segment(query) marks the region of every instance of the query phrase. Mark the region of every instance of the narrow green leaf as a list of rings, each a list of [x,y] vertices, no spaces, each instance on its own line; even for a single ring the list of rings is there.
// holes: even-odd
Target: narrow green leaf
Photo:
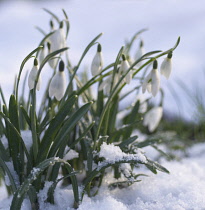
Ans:
[[[141,142],[137,142],[136,145],[138,148],[141,148],[151,145],[158,143],[162,142],[161,141],[161,139],[148,139],[146,140]]]
[[[53,145],[52,144],[49,154],[48,158],[49,157],[53,157],[55,155],[59,148],[62,143],[63,145],[63,142],[68,141],[67,137],[69,133],[78,122],[87,112],[90,108],[90,107],[93,102],[89,102],[91,103],[88,103],[83,106],[75,112],[74,113],[71,117],[68,118],[62,127],[55,139]]]
[[[0,116],[2,116],[7,124],[9,124],[7,125],[11,127],[10,128],[11,132],[15,134],[15,135],[20,141],[20,142],[22,145],[24,149],[25,154],[26,154],[27,159],[30,165],[31,164],[32,166],[32,162],[29,154],[26,147],[24,142],[20,134],[13,124],[11,123],[8,117],[6,117],[6,115],[4,113],[0,112]]]
[[[30,118],[28,114],[23,106],[20,106],[20,107],[22,114],[24,117],[26,121],[30,128],[31,128],[31,122]]]
[[[17,186],[16,185],[13,177],[9,169],[6,164],[2,159],[0,156],[0,165],[4,170],[5,172],[8,176],[11,184],[11,188],[14,193],[17,189]]]
[[[21,64],[17,79],[16,88],[15,87],[16,93],[16,99],[18,102],[18,92],[19,84],[21,76],[22,71],[24,67],[24,66],[26,63],[32,56],[35,52],[39,51],[42,47],[43,46],[40,46],[38,47],[32,51],[32,52],[28,54]]]
[[[118,146],[122,149],[135,141],[138,137],[139,136],[135,136],[131,137],[121,142]]]
[[[77,99],[77,96],[75,95],[70,98],[69,97],[56,115],[54,119],[51,120],[49,127],[48,127],[42,140],[41,143],[39,151],[39,160],[42,161],[47,155],[48,149],[55,137],[55,136],[64,122],[64,119],[70,114]]]
[[[170,173],[166,168],[160,165],[160,164],[149,159],[147,159],[147,161],[146,165],[148,165],[156,169],[157,170],[167,173]]]
[[[42,9],[47,12],[49,14],[59,23],[60,23],[60,21],[58,17],[52,12],[49,10],[45,8]]]
[[[28,177],[22,184],[15,193],[13,197],[13,198],[10,209],[13,210],[20,210],[21,208],[22,203],[26,194],[29,190],[31,185],[44,170],[50,166],[55,164],[57,163],[61,163],[65,164],[68,169],[70,173],[74,171],[73,170],[71,166],[65,161],[61,159],[57,158],[49,158],[51,159],[47,159],[42,162],[37,166],[34,168],[33,169]],[[74,182],[72,182],[75,187],[75,191],[77,191],[75,195],[75,201],[78,205],[79,202],[78,199],[79,199],[76,195],[78,191],[78,189],[76,185],[76,178],[74,174],[72,177],[73,181]]]

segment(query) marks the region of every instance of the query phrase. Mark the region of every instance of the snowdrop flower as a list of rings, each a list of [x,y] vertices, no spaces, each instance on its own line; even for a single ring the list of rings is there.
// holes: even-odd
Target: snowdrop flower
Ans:
[[[49,38],[50,44],[50,52],[53,52],[62,48],[66,47],[66,40],[65,33],[63,27],[63,22],[60,23],[60,28],[56,30],[54,30],[53,34],[51,34]]]
[[[119,70],[120,73],[123,74],[127,73],[127,71],[130,67],[130,66],[126,58],[125,57],[124,53],[122,56],[122,60]],[[132,79],[132,75],[133,73],[131,69],[126,76],[125,79],[125,81],[128,85],[131,81]]]
[[[51,81],[51,82],[49,86],[49,95],[50,97],[54,96],[58,101],[60,101],[64,95],[65,91],[65,79],[64,66],[64,62],[61,60],[59,63],[59,70],[54,76]]]
[[[148,126],[148,130],[151,132],[153,132],[157,127],[162,117],[163,111],[162,107],[154,107],[146,113],[144,118],[143,123],[144,126]]]
[[[100,43],[99,45],[98,43],[97,52],[94,57],[91,65],[91,72],[93,77],[99,74],[101,71],[103,67],[103,58],[102,54],[101,50],[102,51]]]
[[[54,57],[52,57],[52,58],[48,60],[48,62],[49,64],[52,69],[55,69],[57,65],[58,59]],[[51,54],[51,48],[50,50],[51,46],[49,42],[47,44],[49,54],[50,52]]]
[[[146,76],[142,85],[142,91],[144,94],[146,90],[151,93],[155,97],[157,94],[159,90],[160,86],[160,79],[157,67],[158,66],[157,61],[156,59],[153,64],[153,68],[151,72],[147,75],[147,78]]]
[[[36,58],[34,60],[34,65],[29,74],[28,79],[28,85],[30,90],[32,90],[34,88],[35,82],[38,72],[38,62]],[[41,79],[40,74],[39,76],[36,88],[38,90],[40,89]]]
[[[163,75],[168,79],[171,73],[172,67],[172,62],[171,60],[172,56],[172,52],[170,52],[164,60],[161,65],[160,70],[161,74]]]
[[[144,43],[141,39],[140,45],[135,55],[135,60],[137,60],[142,57],[145,53],[144,48]]]
[[[106,95],[109,95],[111,90],[112,79],[113,75],[111,75],[103,81],[100,85],[98,90],[100,91],[104,90]],[[120,77],[119,73],[116,73],[113,81],[113,87],[116,85],[119,80],[119,76]]]

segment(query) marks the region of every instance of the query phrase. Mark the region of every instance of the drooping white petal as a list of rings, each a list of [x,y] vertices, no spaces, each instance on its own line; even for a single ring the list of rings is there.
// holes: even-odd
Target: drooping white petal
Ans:
[[[119,70],[119,73],[123,74],[121,73],[126,73],[127,71],[130,67],[130,65],[127,60],[122,60]]]
[[[149,111],[146,113],[144,118],[143,123],[144,126],[148,126],[149,131],[152,132],[156,129],[161,119],[163,114],[163,110],[162,107],[155,107],[153,108]]]
[[[130,65],[127,60],[123,60],[121,63],[119,70],[120,75],[121,74],[123,74],[127,73],[127,71],[130,67]],[[125,81],[128,85],[131,81],[132,79],[132,75],[133,73],[131,69],[128,74],[127,74],[125,78]]]
[[[103,59],[102,52],[97,52],[94,57],[91,65],[91,70],[92,76],[95,76],[100,73],[103,67]]]
[[[38,67],[34,65],[29,74],[28,81],[28,85],[30,90],[32,90],[34,87],[35,82],[37,75],[38,71]],[[39,75],[39,77],[36,88],[37,88],[38,91],[40,88],[41,78]]]
[[[64,72],[60,72],[60,71],[56,73],[52,79],[49,87],[49,95],[50,97],[54,96],[58,101],[60,101],[64,95],[65,91],[65,76]]]
[[[126,74],[125,80],[127,84],[131,84],[130,83],[132,79],[133,71],[131,69],[127,75]]]
[[[152,73],[150,72],[145,78],[142,85],[142,91],[144,94],[147,89],[149,92],[150,88],[150,82],[149,82],[151,79]],[[149,85],[149,89],[148,87]]]
[[[172,68],[172,63],[171,59],[166,57],[162,63],[160,69],[160,73],[163,75],[168,79],[170,76]]]
[[[58,58],[51,58],[51,60],[50,58],[48,62],[51,68],[54,69],[56,68],[58,62]]]
[[[49,38],[51,46],[50,51],[51,52],[53,52],[62,48],[66,47],[66,40],[65,33],[63,29],[64,28],[60,28],[60,29],[54,31],[53,35],[52,33],[51,36]]]
[[[151,79],[152,77],[151,86],[151,91],[153,96],[155,97],[157,94],[159,90],[160,86],[160,79],[159,74],[157,69],[152,69]]]

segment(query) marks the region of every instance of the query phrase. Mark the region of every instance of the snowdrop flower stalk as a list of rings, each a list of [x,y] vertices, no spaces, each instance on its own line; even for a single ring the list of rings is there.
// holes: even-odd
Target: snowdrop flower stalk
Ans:
[[[102,49],[100,44],[98,44],[97,49],[97,51],[93,59],[91,66],[91,72],[93,77],[99,74],[102,70],[103,66],[103,62]]]
[[[34,63],[33,67],[30,72],[28,78],[28,85],[30,90],[32,90],[34,88],[36,77],[37,79],[38,69],[38,61],[35,57],[34,62]],[[40,89],[41,79],[40,74],[39,76],[36,88],[38,90]]]
[[[160,73],[166,77],[168,80],[169,78],[171,73],[172,67],[172,62],[171,60],[172,56],[172,52],[170,52],[164,60],[161,65],[160,69]]]
[[[153,68],[149,74],[148,73],[147,78],[146,76],[142,85],[142,91],[144,94],[146,90],[151,93],[155,97],[157,94],[159,90],[160,86],[160,79],[157,67],[158,67],[158,64],[156,59],[153,63]]]
[[[40,50],[38,58],[39,60],[39,64],[40,62],[40,65],[46,56],[45,51],[45,47],[43,44],[43,48]]]
[[[144,118],[143,123],[144,126],[148,126],[148,130],[151,132],[153,132],[157,127],[162,117],[163,112],[163,108],[160,106],[158,107],[154,107],[146,113]]]
[[[132,79],[132,75],[133,73],[131,69],[128,73],[127,72],[127,71],[130,67],[130,66],[124,54],[122,56],[122,60],[119,71],[121,75],[122,74],[126,74],[127,73],[127,75],[125,77],[125,81],[128,85],[131,81]]]
[[[64,95],[65,91],[65,79],[64,66],[64,62],[61,60],[59,63],[59,71],[55,74],[50,83],[49,88],[49,95],[50,97],[54,96],[58,101],[60,101]]]

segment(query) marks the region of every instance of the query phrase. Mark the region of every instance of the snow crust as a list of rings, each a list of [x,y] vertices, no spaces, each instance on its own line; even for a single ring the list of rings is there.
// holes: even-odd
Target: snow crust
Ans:
[[[138,154],[129,154],[125,153],[121,150],[119,146],[115,146],[112,142],[112,144],[108,144],[104,142],[103,143],[100,148],[99,157],[101,157],[105,158],[107,164],[108,163],[113,163],[122,160],[137,160],[141,162],[146,163],[146,158],[140,150],[135,152]]]
[[[110,173],[105,178],[102,186],[97,196],[92,198],[85,196],[83,201],[78,210],[105,210],[112,210],[118,208],[118,210],[131,210],[135,209],[142,210],[160,210],[164,209],[171,210],[200,210],[205,208],[205,201],[204,197],[205,191],[205,181],[204,177],[205,171],[205,152],[205,143],[201,143],[190,148],[189,153],[190,157],[184,158],[181,162],[174,161],[168,162],[165,160],[161,160],[161,164],[167,168],[170,172],[170,175],[161,172],[157,175],[152,174],[146,169],[138,169],[137,173],[144,173],[149,175],[149,177],[139,177],[143,181],[133,184],[129,188],[109,190],[107,186],[115,181]],[[73,196],[71,186],[64,188],[57,187],[55,193],[55,205],[40,203],[41,209],[54,210],[72,210]],[[8,210],[11,203],[11,198],[5,198],[5,187],[1,186],[0,189],[0,209]],[[45,189],[40,192],[38,196],[42,196],[42,203],[46,195],[45,193],[51,183],[47,183]],[[110,160],[116,159],[108,155],[108,151],[104,151],[109,147],[105,144],[102,154]],[[111,152],[121,154],[123,153],[117,148],[114,145],[109,146]],[[22,207],[22,210],[30,210],[29,200],[25,200]]]

